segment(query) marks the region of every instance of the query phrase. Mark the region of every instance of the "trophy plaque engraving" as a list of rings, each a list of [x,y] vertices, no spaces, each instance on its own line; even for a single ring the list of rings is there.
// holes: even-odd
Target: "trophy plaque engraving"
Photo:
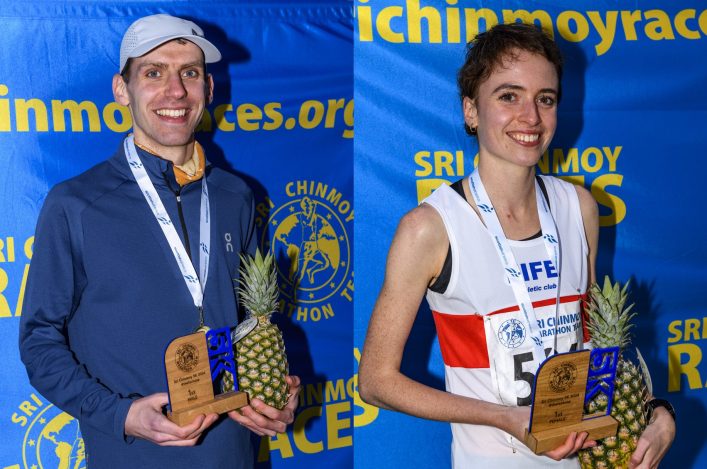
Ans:
[[[169,419],[181,426],[191,423],[198,414],[223,413],[245,406],[248,402],[247,393],[236,391],[219,394],[214,393],[214,383],[219,383],[225,373],[231,373],[234,378],[236,373],[229,327],[209,331],[205,334],[200,332],[177,338],[168,345],[165,354],[165,367],[168,385],[170,408],[166,415]]]
[[[561,445],[571,432],[588,432],[588,438],[594,440],[616,435],[618,422],[610,416],[613,398],[614,382],[618,357],[618,348],[579,351],[554,355],[541,364],[536,375],[530,425],[526,433],[526,445],[537,454],[551,450]],[[598,415],[584,415],[584,404],[599,394],[605,394],[607,398],[607,411]]]

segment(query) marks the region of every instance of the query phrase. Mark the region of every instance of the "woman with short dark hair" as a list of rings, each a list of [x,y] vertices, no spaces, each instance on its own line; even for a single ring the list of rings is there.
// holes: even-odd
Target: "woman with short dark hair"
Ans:
[[[469,176],[449,186],[443,185],[401,219],[388,256],[385,280],[372,315],[359,370],[359,394],[368,403],[421,417],[453,423],[452,459],[454,467],[578,467],[577,450],[597,444],[587,440],[587,433],[571,433],[562,445],[542,455],[536,455],[524,445],[524,433],[529,421],[532,386],[537,368],[548,355],[582,349],[586,340],[582,325],[580,301],[593,278],[599,232],[597,204],[587,190],[550,176],[536,176],[535,165],[549,146],[557,127],[557,107],[561,94],[562,59],[557,44],[533,25],[512,24],[496,26],[472,40],[458,78],[466,132],[478,138],[479,152],[478,168]],[[447,392],[431,388],[404,376],[399,370],[404,348],[424,294],[433,313],[445,367]],[[642,467],[655,467],[671,443],[675,423],[661,414],[644,434]]]

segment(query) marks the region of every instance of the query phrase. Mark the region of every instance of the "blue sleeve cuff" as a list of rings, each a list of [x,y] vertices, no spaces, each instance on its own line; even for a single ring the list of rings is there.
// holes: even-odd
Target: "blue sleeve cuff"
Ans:
[[[121,398],[118,403],[115,413],[114,420],[114,434],[120,439],[124,441],[128,444],[130,444],[136,439],[132,436],[125,435],[125,423],[129,409],[134,400],[130,398]]]

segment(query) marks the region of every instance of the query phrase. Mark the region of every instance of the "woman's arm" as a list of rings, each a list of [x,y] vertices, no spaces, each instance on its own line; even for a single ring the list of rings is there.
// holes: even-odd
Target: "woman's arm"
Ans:
[[[380,407],[390,409],[433,420],[454,421],[464,421],[462,410],[465,399],[411,380],[399,371],[404,348],[421,302],[428,286],[441,270],[449,245],[443,222],[434,208],[422,204],[404,216],[399,225],[389,251],[384,282],[372,314],[359,368],[359,391],[363,400]]]
[[[405,345],[422,299],[429,284],[440,272],[446,256],[449,244],[443,222],[435,210],[428,205],[421,205],[410,212],[402,219],[392,243],[388,257],[384,283],[372,314],[359,368],[359,392],[363,400],[376,406],[401,412],[432,420],[493,426],[502,429],[522,442],[530,411],[528,407],[509,407],[456,395],[424,385],[407,377],[399,371]],[[561,459],[583,447],[587,434],[572,434],[563,445],[546,455],[555,459]]]

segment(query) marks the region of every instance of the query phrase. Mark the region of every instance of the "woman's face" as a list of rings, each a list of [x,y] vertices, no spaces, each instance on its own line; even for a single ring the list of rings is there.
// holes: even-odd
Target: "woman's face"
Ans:
[[[477,127],[480,155],[482,159],[499,159],[517,165],[528,167],[534,166],[548,147],[556,128],[557,95],[559,83],[555,67],[546,59],[540,55],[520,50],[514,50],[503,62],[502,66],[497,66],[486,81],[479,86],[477,99],[464,98],[463,106],[466,123],[471,127]]]

